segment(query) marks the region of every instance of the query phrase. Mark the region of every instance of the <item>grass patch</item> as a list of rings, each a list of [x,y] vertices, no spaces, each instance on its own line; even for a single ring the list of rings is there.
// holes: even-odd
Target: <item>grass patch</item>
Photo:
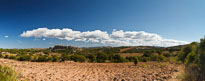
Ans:
[[[144,64],[140,64],[137,66],[144,68],[145,68],[149,65],[142,63]]]
[[[12,68],[8,66],[0,65],[0,81],[21,81],[19,80],[20,76],[18,75],[21,75]]]

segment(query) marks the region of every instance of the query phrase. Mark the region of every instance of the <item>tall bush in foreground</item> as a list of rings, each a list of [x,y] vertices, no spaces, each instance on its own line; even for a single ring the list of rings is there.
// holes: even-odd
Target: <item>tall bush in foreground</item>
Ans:
[[[204,38],[200,40],[200,43],[196,43],[196,42],[190,44],[180,51],[185,51],[180,55],[179,56],[179,60],[183,61],[185,64],[186,65],[185,70],[185,76],[184,81],[205,81],[205,76],[204,78],[205,74],[205,38]],[[186,48],[188,49],[185,49]]]

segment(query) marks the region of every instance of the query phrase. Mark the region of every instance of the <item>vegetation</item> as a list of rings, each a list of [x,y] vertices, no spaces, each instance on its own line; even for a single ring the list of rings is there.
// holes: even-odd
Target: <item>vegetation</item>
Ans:
[[[204,38],[200,40],[200,43],[194,42],[190,44],[183,47],[179,53],[178,58],[178,60],[184,63],[186,67],[185,68],[185,76],[184,81],[205,81],[205,76],[204,78],[205,74],[205,38]]]
[[[177,47],[162,48],[160,47],[147,47],[143,46],[137,47],[132,47],[132,49],[123,51],[123,53],[141,53],[144,55],[139,55],[122,57],[119,53],[121,53],[120,50],[123,49],[130,48],[128,47],[123,46],[121,47],[105,47],[85,48],[79,48],[70,46],[66,46],[60,47],[62,46],[59,46],[55,47],[47,49],[0,49],[0,58],[14,59],[19,61],[23,61],[42,62],[61,62],[66,61],[85,62],[95,62],[102,63],[106,62],[117,63],[130,62],[134,62],[138,57],[138,60],[142,62],[155,61],[159,61],[159,62],[163,61],[167,61],[167,59],[177,56],[173,53],[179,51]],[[180,56],[183,58],[185,55]],[[180,59],[183,60],[185,59]]]
[[[135,67],[138,63],[139,61],[140,60],[136,57],[134,61]]]
[[[18,73],[11,68],[11,67],[0,65],[0,81],[20,81],[19,78],[20,78],[19,73]]]

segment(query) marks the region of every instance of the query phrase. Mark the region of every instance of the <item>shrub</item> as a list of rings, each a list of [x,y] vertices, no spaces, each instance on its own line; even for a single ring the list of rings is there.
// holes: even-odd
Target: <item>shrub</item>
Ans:
[[[164,53],[163,56],[168,57],[172,56],[171,55],[171,53]]]
[[[143,55],[143,57],[151,57],[152,55],[152,53],[148,51],[145,51]]]
[[[111,62],[117,63],[121,63],[126,61],[126,59],[125,59],[118,54],[114,54],[116,55],[111,55],[110,57],[111,59],[112,57]]]
[[[85,62],[86,61],[86,57],[82,55],[71,55],[71,60],[72,60],[76,62]]]
[[[53,62],[53,57],[52,56],[48,56],[47,59],[48,62]]]
[[[201,39],[199,44],[195,42],[190,44],[186,46],[182,49],[181,50],[181,54],[178,56],[181,61],[185,62],[186,66],[185,67],[185,76],[184,81],[205,81],[205,76],[204,78],[205,74],[205,38],[204,38],[202,39]]]
[[[3,58],[4,57],[1,53],[0,56],[0,58]]]
[[[141,61],[143,62],[147,62],[150,61],[150,57],[142,57]]]
[[[134,61],[132,58],[132,56],[128,56],[130,57],[126,56],[126,59],[130,62]]]
[[[4,58],[9,58],[9,55],[7,53]]]
[[[60,57],[56,55],[52,55],[52,62],[59,62],[60,61]]]
[[[20,55],[22,56],[18,56],[17,59],[19,61],[31,61],[32,60],[30,55]]]
[[[97,62],[101,63],[105,62],[108,58],[108,55],[104,53],[98,53],[96,56]]]
[[[159,55],[153,55],[149,58],[153,61],[157,61],[159,57]]]
[[[180,51],[178,56],[180,61],[182,61],[184,64],[185,60],[185,59],[190,52],[192,52],[192,48],[191,45],[185,45],[187,46],[183,47],[181,51]]]
[[[95,62],[96,60],[96,56],[94,54],[90,54],[86,57],[89,59],[89,62]]]
[[[196,53],[194,52],[190,52],[192,53],[189,53],[185,59],[185,64],[187,65],[194,62],[196,58]]]
[[[16,59],[16,57],[14,56],[10,56],[9,59]]]
[[[135,66],[138,64],[139,60],[137,57],[134,59],[134,62]]]
[[[66,61],[70,60],[70,56],[66,54],[65,54],[63,55],[62,56],[62,61]]]
[[[162,55],[158,55],[158,59],[157,60],[158,62],[165,61],[166,57]]]
[[[35,61],[40,62],[47,62],[48,60],[48,59],[45,55],[41,55],[37,57],[39,58]]]

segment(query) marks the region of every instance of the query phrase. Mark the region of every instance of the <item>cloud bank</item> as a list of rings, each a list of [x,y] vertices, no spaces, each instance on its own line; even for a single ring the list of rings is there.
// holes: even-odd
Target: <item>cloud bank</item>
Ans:
[[[71,29],[66,28],[62,29],[53,29],[43,28],[39,28],[37,29],[29,30],[24,32],[19,36],[24,37],[32,37],[39,38],[43,37],[48,38],[56,38],[61,40],[65,40],[72,41],[70,40],[77,41],[90,42],[106,44],[112,45],[123,46],[159,46],[164,47],[180,45],[187,44],[190,42],[176,40],[170,39],[166,39],[157,34],[149,33],[142,31],[130,31],[116,30],[114,29],[111,34],[110,34],[105,31],[98,30],[81,32],[82,31],[75,31]]]

